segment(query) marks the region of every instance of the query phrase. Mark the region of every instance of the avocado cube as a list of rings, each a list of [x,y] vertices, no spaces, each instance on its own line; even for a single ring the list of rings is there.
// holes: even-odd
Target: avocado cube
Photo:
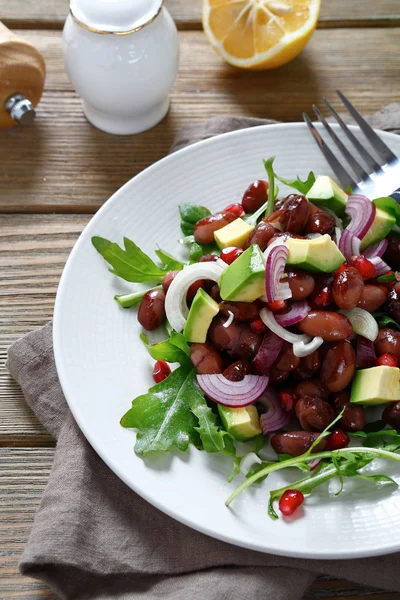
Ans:
[[[191,343],[205,343],[206,341],[207,333],[213,318],[219,313],[219,306],[201,287],[197,292],[192,303],[183,333],[186,340]]]
[[[227,432],[231,434],[234,439],[238,441],[246,441],[262,433],[259,422],[259,417],[258,412],[255,406],[251,405],[241,408],[229,408],[218,404],[218,409],[222,423]]]
[[[330,273],[338,269],[345,260],[344,256],[328,234],[312,239],[304,239],[288,238],[286,242],[289,249],[287,261],[287,265],[295,266],[309,271]]]
[[[363,405],[377,405],[400,400],[400,369],[396,367],[382,366],[378,366],[370,368],[356,371],[352,386],[351,393],[350,402]]]
[[[239,218],[224,227],[214,232],[214,237],[219,248],[222,249],[232,246],[243,247],[254,227],[254,226],[248,224]]]
[[[318,176],[314,184],[307,194],[307,197],[309,201],[318,206],[329,208],[340,217],[344,216],[348,196],[346,192],[341,189],[329,176]]]
[[[220,294],[223,300],[251,302],[265,294],[265,262],[260,249],[257,245],[252,245],[224,271],[219,280]]]
[[[395,224],[396,220],[395,216],[379,208],[376,208],[376,213],[375,218],[370,228],[367,233],[362,240],[360,248],[363,250],[369,246],[374,244],[386,238],[389,233]]]

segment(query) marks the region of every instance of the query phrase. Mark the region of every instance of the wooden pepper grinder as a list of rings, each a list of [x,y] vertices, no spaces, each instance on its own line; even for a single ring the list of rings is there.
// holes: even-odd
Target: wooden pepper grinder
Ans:
[[[32,123],[35,117],[34,107],[39,103],[43,91],[45,78],[45,62],[41,53],[31,44],[20,38],[9,30],[0,22],[0,128],[8,128],[17,124],[26,125]]]

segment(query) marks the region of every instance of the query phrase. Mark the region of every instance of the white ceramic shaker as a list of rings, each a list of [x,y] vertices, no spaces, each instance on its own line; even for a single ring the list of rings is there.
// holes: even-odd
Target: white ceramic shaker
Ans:
[[[163,4],[164,0],[70,0],[70,12],[63,31],[63,50],[66,71],[83,102],[83,110],[88,120],[99,129],[114,134],[134,134],[149,129],[163,119],[169,109],[169,94],[176,77],[179,61],[179,42],[177,30],[173,20]]]

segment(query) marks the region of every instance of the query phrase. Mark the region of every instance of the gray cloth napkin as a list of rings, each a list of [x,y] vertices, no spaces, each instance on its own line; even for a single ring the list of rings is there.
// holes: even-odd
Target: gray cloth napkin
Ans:
[[[114,475],[93,450],[77,426],[67,405],[58,380],[53,353],[51,323],[16,342],[9,350],[8,369],[21,386],[26,400],[41,422],[57,441],[54,463],[44,495],[36,515],[32,531],[20,563],[21,573],[45,581],[62,599],[145,600],[167,599],[189,600],[299,600],[318,574],[322,573],[385,589],[400,591],[400,554],[369,559],[340,561],[316,561],[284,558],[246,550],[221,542],[190,529],[157,510],[136,494]],[[271,122],[253,118],[217,117],[203,124],[189,126],[178,134],[172,151],[217,134]],[[400,105],[391,105],[369,119],[373,126],[383,129],[400,130]]]

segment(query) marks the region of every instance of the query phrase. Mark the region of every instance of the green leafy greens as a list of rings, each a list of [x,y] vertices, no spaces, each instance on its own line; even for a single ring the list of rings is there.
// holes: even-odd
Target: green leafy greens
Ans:
[[[310,191],[316,180],[314,173],[311,171],[305,181],[303,181],[299,178],[291,180],[280,177],[275,173],[274,174],[275,178],[282,183],[287,186],[295,189],[302,194],[305,195]]]
[[[124,240],[124,249],[117,244],[101,237],[94,236],[91,241],[96,249],[111,266],[110,272],[129,282],[143,283],[148,282],[160,283],[166,272],[171,270],[170,265],[162,267],[157,266],[152,259],[148,256],[132,241],[125,237]]]
[[[381,312],[373,312],[372,315],[376,320],[378,324],[379,328],[388,327],[393,327],[399,329],[400,329],[400,325],[391,317],[385,313]]]
[[[199,220],[212,214],[207,208],[201,206],[190,204],[181,204],[179,208],[181,219],[181,229],[185,236],[192,235],[194,231],[194,227]]]
[[[149,344],[149,342],[146,334],[141,333],[140,338],[150,355],[155,360],[163,360],[170,363],[180,362],[178,363],[183,364],[189,361],[190,350],[182,334],[174,333],[167,340],[154,344]]]
[[[140,303],[144,296],[147,292],[153,289],[162,289],[162,286],[157,286],[154,288],[150,288],[150,290],[146,290],[129,294],[123,295],[117,295],[113,297],[122,308],[130,308],[136,306]]]

